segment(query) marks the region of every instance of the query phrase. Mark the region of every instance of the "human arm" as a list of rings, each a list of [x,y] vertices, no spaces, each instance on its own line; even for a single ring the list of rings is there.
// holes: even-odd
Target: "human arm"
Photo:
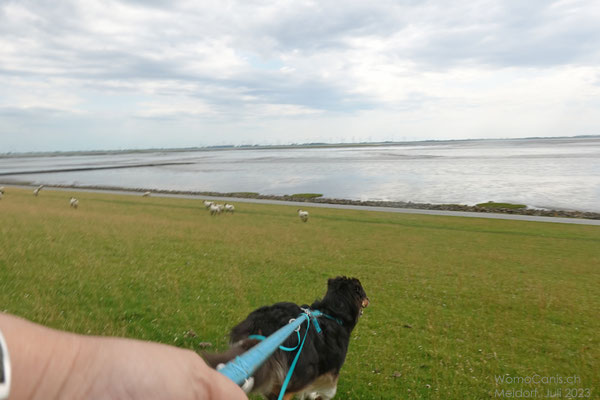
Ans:
[[[245,394],[230,380],[206,365],[195,352],[162,344],[129,339],[78,335],[48,328],[5,313],[0,313],[0,329],[3,333],[10,353],[12,368],[12,380],[9,400],[32,399],[54,399],[65,398],[84,399],[223,399],[239,400],[246,399]]]

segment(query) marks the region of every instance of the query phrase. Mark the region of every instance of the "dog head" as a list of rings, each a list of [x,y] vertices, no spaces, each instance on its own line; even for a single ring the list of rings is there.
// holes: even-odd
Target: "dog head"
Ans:
[[[328,287],[325,299],[336,299],[339,305],[342,301],[346,307],[349,307],[352,312],[355,322],[363,313],[363,309],[369,305],[369,299],[360,282],[357,278],[350,278],[344,276],[328,279]]]

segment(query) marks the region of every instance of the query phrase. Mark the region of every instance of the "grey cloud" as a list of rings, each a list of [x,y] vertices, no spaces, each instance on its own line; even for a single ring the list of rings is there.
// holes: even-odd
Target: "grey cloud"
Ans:
[[[449,16],[438,25],[433,21],[428,21],[426,26],[437,27],[424,45],[404,55],[440,68],[462,62],[500,66],[533,66],[540,67],[569,64],[577,62],[590,63],[598,62],[600,58],[600,31],[597,22],[600,17],[600,8],[589,1],[583,7],[575,5],[558,7],[557,2],[541,1],[510,1],[489,3],[490,10],[461,15],[460,11],[469,9],[464,3],[455,10],[449,10]]]
[[[292,10],[283,9],[272,18],[259,24],[250,24],[245,27],[251,31],[239,39],[243,46],[251,46],[244,42],[244,38],[254,39],[258,36],[265,45],[254,44],[256,51],[277,53],[299,49],[309,53],[346,48],[349,39],[363,37],[398,38],[397,48],[390,51],[398,58],[411,60],[440,70],[459,63],[484,64],[502,66],[551,66],[580,62],[595,63],[600,59],[600,30],[597,22],[600,18],[600,5],[591,1],[565,2],[541,0],[523,1],[519,0],[503,1],[457,1],[450,2],[435,1],[413,2],[379,2],[371,3],[347,1],[341,7],[339,2],[325,1],[316,3],[314,7],[296,7]],[[410,31],[421,32],[417,41],[411,43]]]
[[[0,116],[4,117],[22,119],[28,120],[30,122],[34,122],[38,118],[49,118],[65,116],[69,114],[63,110],[56,109],[48,107],[35,107],[25,108],[11,107],[5,106],[0,108]]]
[[[295,9],[293,13],[282,15],[268,22],[263,26],[255,27],[258,31],[271,38],[276,44],[276,51],[288,51],[294,49],[302,49],[314,51],[318,51],[329,48],[339,48],[344,46],[344,41],[350,37],[368,35],[388,35],[401,28],[407,22],[401,22],[394,18],[396,6],[390,5],[391,9],[385,10],[380,3],[351,2],[343,3],[327,1],[316,3],[317,7],[313,8]]]
[[[379,105],[374,100],[349,92],[335,81],[341,77],[321,78],[311,71],[302,71],[292,76],[284,76],[275,68],[271,70],[252,65],[223,77],[186,68],[186,61],[202,62],[206,54],[188,54],[179,59],[160,57],[161,52],[172,46],[200,44],[209,39],[222,39],[232,46],[234,51],[267,60],[275,60],[297,49],[307,56],[318,59],[321,54],[335,53],[342,57],[352,39],[373,37],[385,40],[397,38],[384,55],[391,62],[408,60],[427,68],[443,70],[462,63],[497,66],[533,66],[544,67],[582,62],[598,62],[600,57],[599,9],[592,0],[561,4],[544,0],[524,1],[385,1],[369,3],[362,1],[319,1],[310,6],[306,3],[252,2],[240,1],[190,9],[189,3],[159,1],[126,0],[127,4],[141,9],[157,9],[164,26],[141,22],[142,26],[132,32],[126,45],[121,42],[122,38],[91,31],[83,19],[86,3],[74,1],[24,0],[4,2],[0,7],[0,35],[7,40],[39,43],[39,48],[18,52],[18,63],[10,66],[0,58],[0,75],[52,76],[81,81],[80,86],[101,91],[107,80],[135,82],[174,81],[182,84],[174,88],[164,87],[157,89],[159,95],[185,95],[199,98],[221,110],[250,102],[257,104],[289,104],[335,112],[374,108]],[[11,21],[5,10],[8,4],[26,6],[29,11],[39,17],[24,24]],[[413,93],[399,108],[409,107],[432,100]],[[419,32],[415,39],[410,32]]]
[[[315,109],[339,112],[352,112],[361,109],[371,108],[373,105],[355,96],[351,96],[338,89],[329,86],[325,83],[321,82],[307,82],[300,85],[296,85],[288,90],[282,90],[278,87],[255,87],[248,92],[258,97],[269,103],[288,104],[300,105]]]
[[[150,3],[128,0],[128,4],[141,7],[152,6],[158,7],[173,18],[171,28],[180,29],[178,33],[161,35],[162,26],[147,26],[148,32],[140,32],[138,40],[146,40],[145,46],[155,47],[159,52],[161,47],[177,43],[198,41],[211,36],[226,37],[240,50],[274,58],[298,48],[309,53],[346,48],[348,39],[366,36],[386,38],[396,35],[400,42],[410,37],[402,34],[407,30],[420,30],[423,36],[415,43],[398,43],[398,50],[390,49],[400,58],[409,59],[441,68],[460,62],[470,62],[505,66],[510,65],[551,65],[571,63],[579,60],[598,61],[600,33],[596,23],[600,17],[600,6],[596,6],[593,1],[582,1],[561,5],[546,0],[520,1],[461,1],[445,2],[433,1],[377,2],[370,4],[360,1],[348,1],[341,4],[336,1],[320,1],[310,6],[299,3],[286,6],[261,2],[234,2],[229,6],[207,8],[183,9],[176,3],[169,8],[167,2],[155,0]],[[4,35],[34,37],[46,44],[47,51],[68,56],[70,52],[78,53],[80,62],[86,61],[90,50],[69,48],[64,38],[80,35],[95,38],[101,48],[103,39],[110,45],[112,38],[89,32],[81,20],[83,3],[36,1],[18,2],[26,5],[31,12],[40,16],[40,20],[25,26],[16,26],[0,15],[0,32]],[[136,57],[134,48],[132,54],[121,54],[119,60],[129,56]],[[174,69],[166,60],[165,72]],[[97,56],[112,56],[99,52]]]

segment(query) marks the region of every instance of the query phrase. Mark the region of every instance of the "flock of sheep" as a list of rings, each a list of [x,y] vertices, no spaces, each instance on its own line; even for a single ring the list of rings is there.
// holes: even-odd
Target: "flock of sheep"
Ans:
[[[212,201],[204,200],[203,204],[210,213],[211,216],[215,216],[220,214],[224,212],[225,213],[229,213],[233,214],[235,210],[234,205],[227,203],[223,204],[219,204]],[[307,222],[309,215],[308,211],[303,211],[305,210],[298,209],[298,216],[303,222]]]
[[[71,196],[70,201],[70,207],[77,209],[79,205],[79,200]],[[33,191],[34,196],[38,196],[42,188],[44,188],[44,185],[39,185],[41,186],[36,187]],[[0,186],[0,198],[1,200],[5,193],[5,189],[4,186]]]
[[[210,201],[204,200],[203,204],[210,213],[212,217],[213,216],[221,214],[222,212],[234,214],[235,209],[234,205],[228,203],[222,204],[218,204],[212,201]]]
[[[219,204],[212,201],[204,200],[203,204],[210,213],[211,216],[221,215],[219,214],[223,213],[229,213],[233,214],[235,210],[234,204],[224,203],[226,204]],[[298,215],[302,222],[307,222],[309,215],[308,211],[297,209]],[[79,206],[79,200],[74,197],[70,197],[70,207],[77,209]],[[40,185],[33,190],[33,194],[37,197],[44,185]],[[0,186],[0,200],[4,195],[4,186]],[[146,197],[150,196],[151,192],[144,192],[142,196]]]

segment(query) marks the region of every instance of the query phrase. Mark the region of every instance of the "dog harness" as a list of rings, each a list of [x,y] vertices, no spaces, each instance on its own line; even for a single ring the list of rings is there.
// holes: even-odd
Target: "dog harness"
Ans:
[[[334,321],[340,325],[341,326],[343,326],[343,322],[339,319],[324,313],[318,310],[313,310],[302,308],[303,311],[308,314],[312,321],[315,326],[317,333],[321,333],[321,329],[318,322],[317,317],[322,316],[326,318]]]
[[[311,310],[308,308],[300,308],[308,317],[312,322],[314,326],[317,333],[320,334],[322,330],[319,325],[317,317],[321,317],[322,316],[326,318],[334,321],[341,326],[343,325],[343,322],[339,319],[324,313],[318,310]],[[295,330],[298,337],[298,344],[292,348],[280,345],[279,347],[281,350],[291,352],[298,348],[300,344],[300,326]],[[263,335],[254,334],[247,337],[250,339],[255,339],[261,341],[267,338]],[[288,322],[294,321],[296,319],[292,319]]]

